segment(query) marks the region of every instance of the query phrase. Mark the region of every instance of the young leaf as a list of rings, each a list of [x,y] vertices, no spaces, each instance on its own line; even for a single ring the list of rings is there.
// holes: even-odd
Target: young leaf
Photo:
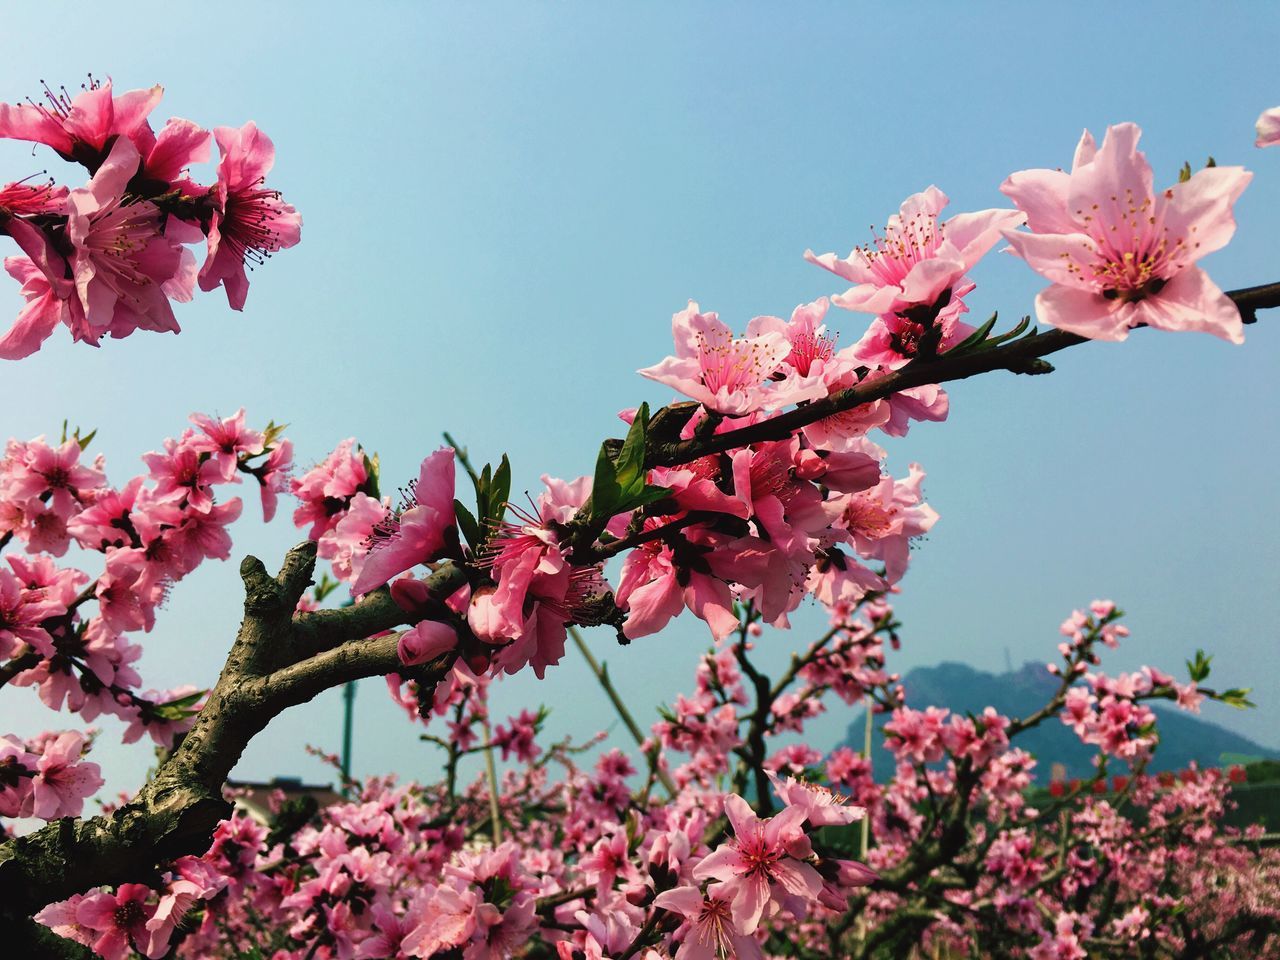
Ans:
[[[482,540],[480,527],[473,515],[458,499],[453,500],[455,515],[460,529],[470,547],[474,550],[478,549]]]
[[[591,500],[592,516],[603,519],[610,517],[619,511],[622,500],[622,490],[618,482],[614,462],[609,456],[607,445],[602,444],[598,456],[593,481]]]
[[[647,425],[649,417],[648,403],[642,403],[636,413],[615,464],[615,476],[618,484],[624,493],[636,491],[643,487],[645,470],[644,465]]]

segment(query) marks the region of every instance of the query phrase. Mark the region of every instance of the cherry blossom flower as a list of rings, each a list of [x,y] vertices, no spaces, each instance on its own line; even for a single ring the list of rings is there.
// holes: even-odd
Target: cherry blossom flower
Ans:
[[[835,826],[846,825],[866,816],[866,810],[861,807],[847,804],[848,797],[820,786],[806,783],[792,777],[780,778],[770,770],[768,777],[775,791],[786,806],[799,808],[803,811],[808,822],[814,826]]]
[[[140,157],[128,138],[119,138],[87,187],[71,191],[67,235],[74,250],[70,262],[84,323],[72,329],[74,337],[96,345],[102,336],[124,337],[138,329],[178,332],[179,328],[169,300],[190,301],[195,277],[194,256],[172,237],[179,231],[180,221],[170,221],[162,234],[162,215],[154,203],[126,198],[125,188],[138,169]]]
[[[199,274],[200,289],[208,291],[224,286],[230,306],[237,311],[243,309],[249,286],[245,265],[261,264],[275,251],[295,245],[300,240],[301,218],[293,207],[282,200],[278,191],[265,188],[265,178],[274,163],[274,144],[251,120],[241,128],[219,127],[213,131],[220,153],[216,184],[211,192],[217,204],[208,229],[208,254]]]
[[[695,867],[693,875],[697,880],[714,879],[722,883],[716,890],[731,898],[732,914],[743,934],[754,933],[769,901],[789,895],[807,901],[815,900],[822,888],[821,876],[804,860],[812,853],[808,839],[800,828],[806,817],[805,810],[792,806],[772,818],[759,819],[742,798],[732,794],[725,798],[725,812],[734,831],[734,839],[707,856]]]
[[[654,906],[679,914],[685,918],[684,934],[674,960],[721,960],[726,957],[733,957],[739,960],[763,960],[765,954],[755,937],[745,934],[740,930],[729,899],[723,895],[721,886],[713,885],[705,895],[695,886],[682,886],[661,892],[654,900]]]
[[[665,384],[701,403],[709,410],[733,416],[748,414],[768,406],[789,401],[772,378],[785,362],[792,348],[784,333],[776,330],[736,339],[729,328],[713,313],[701,313],[696,302],[690,301],[688,307],[673,316],[672,325],[676,354],[658,364],[638,371],[641,375]]]
[[[418,479],[410,486],[404,508],[382,522],[375,530],[369,554],[352,588],[355,595],[366,593],[384,584],[394,576],[435,557],[445,544],[445,533],[455,526],[453,504],[455,474],[453,449],[445,447],[427,456],[422,462]]]
[[[146,925],[156,910],[148,901],[151,891],[147,886],[135,883],[120,884],[115,894],[100,892],[86,895],[76,908],[76,921],[83,927],[97,933],[90,946],[106,960],[123,960],[129,954],[131,946],[153,960],[167,952],[167,944],[149,948],[151,937]]]
[[[80,760],[85,741],[82,734],[70,731],[57,736],[48,743],[37,763],[35,774],[32,779],[32,792],[22,815],[51,820],[66,816],[79,816],[83,808],[83,800],[97,791],[105,782],[99,775],[99,764]]]
[[[91,78],[88,85],[73,98],[62,88],[56,91],[46,86],[44,102],[13,105],[0,103],[0,138],[24,140],[48,145],[66,159],[83,164],[94,173],[105,159],[113,139],[117,142],[134,136],[162,97],[163,88],[159,85],[115,95],[109,78],[100,84]]]
[[[961,309],[961,297],[974,287],[964,274],[1000,239],[1000,230],[1018,225],[1023,217],[1015,210],[995,209],[959,214],[940,224],[938,219],[949,198],[934,185],[905,199],[898,214],[891,216],[881,236],[873,235],[872,245],[853,249],[847,258],[838,258],[833,252],[819,256],[806,250],[805,258],[856,285],[831,301],[846,309],[878,314],[903,313],[920,304],[955,312]]]
[[[1132,122],[1110,126],[1099,149],[1088,131],[1082,135],[1070,174],[1059,170],[1028,170],[1013,174],[1000,187],[1026,215],[1030,233],[1004,231],[1014,253],[1053,283],[1036,297],[1036,314],[1041,321],[1090,339],[1125,340],[1133,327],[1143,325],[1169,331],[1200,330],[1239,344],[1244,339],[1239,309],[1195,263],[1226,244],[1236,230],[1231,208],[1253,176],[1241,167],[1210,167],[1196,172],[1189,179],[1156,193],[1150,164],[1136,146],[1142,131]]]
[[[1255,144],[1259,147],[1266,147],[1280,144],[1280,107],[1275,107],[1266,110],[1261,113],[1256,123],[1257,138]]]

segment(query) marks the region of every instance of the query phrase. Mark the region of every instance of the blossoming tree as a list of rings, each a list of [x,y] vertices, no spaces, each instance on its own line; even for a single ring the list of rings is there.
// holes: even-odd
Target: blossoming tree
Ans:
[[[84,728],[0,739],[0,816],[49,820],[48,826],[0,841],[0,913],[16,948],[40,956],[603,958],[833,956],[1198,956],[1280,949],[1279,860],[1257,837],[1221,827],[1229,778],[1196,769],[1171,783],[1144,773],[1159,738],[1152,699],[1194,710],[1207,697],[1242,706],[1247,691],[1207,687],[1208,659],[1197,653],[1183,681],[1154,667],[1115,676],[1099,671],[1099,651],[1127,635],[1114,603],[1098,600],[1063,623],[1055,692],[1033,716],[962,715],[909,700],[886,660],[900,633],[890,601],[907,571],[911,541],[934,526],[919,464],[895,478],[877,441],[948,416],[947,382],[995,371],[1049,373],[1048,355],[1092,339],[1124,340],[1134,328],[1206,332],[1238,344],[1258,310],[1280,305],[1280,284],[1223,292],[1196,263],[1229,241],[1248,171],[1211,165],[1157,191],[1132,123],[1080,138],[1071,170],[1021,170],[999,187],[1014,206],[948,216],[936,186],[908,198],[867,247],[806,257],[852,286],[778,317],[755,317],[739,332],[693,302],[673,316],[674,355],[639,371],[687,399],[624,411],[625,437],[603,441],[592,477],[552,479],[528,505],[511,504],[508,461],[477,468],[451,445],[427,454],[399,505],[382,493],[377,465],[353,437],[301,472],[280,426],[195,414],[181,434],[143,456],[144,472],[112,483],[83,436],[9,441],[0,468],[0,683],[88,723],[105,713],[127,720],[126,743],[148,736],[164,750],[162,763],[134,795],[90,818],[83,805],[103,785]],[[233,309],[245,307],[248,266],[299,242],[301,218],[266,182],[275,148],[254,123],[207,132],[187,119],[151,126],[161,88],[116,94],[110,81],[20,105],[0,104],[0,136],[41,143],[89,172],[83,187],[23,181],[0,188],[0,228],[19,248],[4,264],[27,302],[0,344],[5,359],[29,356],[62,325],[84,343],[179,328],[171,303],[222,286]],[[269,826],[232,813],[224,782],[246,746],[276,714],[342,682],[380,675],[445,761],[438,784],[347,783],[349,800],[320,811],[278,801]],[[148,690],[133,665],[162,605],[206,558],[227,559],[243,503],[224,488],[256,482],[265,521],[285,494],[306,537],[273,574],[255,557],[243,560],[244,619],[213,689]],[[634,753],[614,746],[585,770],[576,757],[595,741],[542,743],[540,710],[489,723],[488,685],[529,668],[541,679],[574,639],[635,737]],[[712,644],[687,694],[678,694],[645,734],[583,643],[578,627],[607,627],[623,644],[640,643],[686,613],[706,623]],[[1047,330],[966,323],[971,270],[1002,242],[1050,282],[1034,305]],[[868,754],[812,748],[802,734],[831,698],[885,712],[894,774],[877,783]],[[1032,791],[1035,763],[1016,738],[1041,723],[1065,723],[1098,752],[1093,779],[1039,798]],[[752,655],[759,643],[784,643],[791,613],[808,600],[826,609],[831,625],[771,678]],[[862,338],[842,345],[823,323],[830,306],[870,316]],[[459,784],[462,757],[499,752],[511,767]],[[195,183],[187,167],[208,157],[218,145],[217,182]],[[1274,110],[1259,119],[1260,146],[1280,139]]]

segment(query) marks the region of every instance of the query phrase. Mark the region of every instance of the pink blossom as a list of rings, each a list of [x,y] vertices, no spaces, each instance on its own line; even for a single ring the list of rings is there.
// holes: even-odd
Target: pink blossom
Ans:
[[[351,497],[368,483],[369,477],[363,453],[358,447],[354,438],[349,438],[340,443],[325,459],[303,475],[290,481],[291,493],[303,503],[293,514],[294,526],[302,527],[311,524],[309,539],[317,540],[333,525]]]
[[[776,816],[763,820],[757,817],[742,798],[731,794],[725,798],[725,812],[734,831],[734,838],[703,859],[694,869],[694,879],[722,881],[718,891],[731,900],[732,914],[742,934],[754,933],[769,901],[789,896],[805,902],[815,900],[822,888],[821,876],[804,860],[812,854],[809,841],[800,828],[806,817],[804,810],[791,806]]]
[[[718,413],[739,416],[788,401],[771,378],[784,364],[792,348],[785,335],[776,330],[736,339],[729,328],[713,313],[700,313],[697,302],[691,301],[686,309],[673,315],[672,325],[676,354],[658,364],[638,371],[641,375],[670,386]]]
[[[79,816],[83,807],[83,800],[97,791],[105,782],[99,775],[99,764],[80,760],[85,741],[82,734],[70,731],[57,736],[48,743],[37,763],[28,810],[24,809],[23,815],[51,820],[66,816]]]
[[[776,405],[819,399],[826,397],[843,373],[852,368],[847,353],[835,351],[836,335],[828,335],[823,321],[830,302],[824,297],[794,308],[789,322],[773,316],[757,316],[747,325],[747,338],[756,338],[768,333],[782,333],[790,347],[783,364],[774,375],[775,381],[781,374],[782,382],[775,387],[777,394],[772,402]]]
[[[265,178],[274,163],[274,144],[251,120],[241,128],[219,127],[213,132],[220,152],[216,183],[211,192],[217,204],[208,229],[208,254],[199,274],[200,289],[208,291],[224,285],[230,306],[237,311],[243,309],[249,285],[245,270],[246,264],[260,264],[274,252],[295,245],[300,240],[301,218],[293,207],[282,200],[278,191],[265,189]]]
[[[401,634],[397,647],[399,658],[406,665],[414,665],[427,662],[456,647],[458,640],[455,630],[446,624],[432,620],[424,620]]]
[[[370,552],[352,590],[357,595],[366,593],[384,584],[395,575],[434,558],[445,545],[445,535],[455,524],[453,505],[455,472],[453,449],[445,447],[431,454],[422,461],[419,478],[410,486],[406,506],[394,516],[384,521],[375,532]]]
[[[848,797],[820,786],[803,782],[791,777],[781,778],[769,770],[768,776],[774,790],[785,805],[801,809],[809,823],[816,827],[847,825],[866,816],[866,811],[863,807],[847,805]]]
[[[1273,146],[1280,143],[1280,107],[1275,107],[1263,111],[1258,118],[1256,125],[1257,138],[1255,142],[1255,146],[1262,147]]]
[[[96,345],[103,334],[121,338],[138,329],[179,332],[169,299],[190,300],[195,279],[194,256],[172,237],[181,232],[181,221],[170,220],[162,233],[162,216],[155,204],[126,196],[126,186],[137,171],[140,159],[137,150],[127,138],[120,138],[87,186],[70,192],[67,236],[74,250],[70,262],[76,287],[75,294],[84,313],[83,324],[72,328],[74,337]],[[181,239],[193,239],[189,231]]]
[[[100,84],[91,79],[89,85],[72,99],[63,87],[57,92],[45,86],[45,103],[0,104],[0,138],[24,140],[48,145],[68,160],[81,163],[94,172],[103,161],[113,138],[125,139],[135,135],[161,98],[164,89],[158,85],[114,95],[110,78]]]
[[[260,496],[264,523],[269,523],[275,516],[278,500],[278,495],[288,489],[293,459],[293,442],[288,439],[281,439],[276,441],[262,465],[252,470],[260,485]]]
[[[958,310],[962,294],[973,287],[963,276],[1000,238],[1000,229],[1013,227],[1023,219],[1015,210],[993,209],[957,215],[941,224],[937,218],[949,199],[935,185],[906,199],[897,214],[890,217],[882,236],[874,236],[871,246],[856,248],[843,260],[830,253],[819,256],[807,250],[804,258],[856,284],[845,293],[831,300],[846,309],[878,314],[901,313],[917,305]]]
[[[57,294],[46,274],[29,257],[11,257],[4,260],[5,271],[21,284],[20,293],[27,302],[8,331],[0,339],[0,359],[17,360],[35,353],[60,322],[72,326],[68,302]]]
[[[242,406],[233,417],[219,418],[197,413],[191,414],[189,419],[201,430],[202,434],[194,436],[190,442],[190,449],[202,453],[208,453],[219,469],[220,478],[224,482],[231,482],[236,474],[241,456],[252,456],[263,451],[263,435],[259,432],[247,429],[245,422],[245,411]]]
[[[1231,208],[1253,176],[1241,167],[1209,167],[1156,194],[1151,167],[1136,145],[1142,131],[1132,122],[1110,126],[1099,149],[1087,130],[1078,145],[1072,171],[1030,170],[1011,175],[1000,188],[1026,213],[1031,233],[1004,232],[1014,252],[1054,284],[1036,296],[1036,309],[1039,320],[1088,338],[1123,341],[1134,326],[1143,325],[1170,331],[1199,330],[1236,343],[1244,341],[1239,309],[1194,263],[1227,243],[1236,229]]]
[[[148,949],[151,937],[146,926],[156,908],[147,902],[151,891],[146,885],[133,883],[120,884],[116,894],[101,892],[86,895],[77,907],[76,920],[82,926],[97,933],[91,944],[94,950],[106,960],[123,960],[129,954],[131,945],[150,958],[158,958],[167,952],[167,945],[157,945],[155,949]]]
[[[358,577],[368,556],[372,537],[376,529],[388,518],[390,504],[373,498],[360,491],[350,501],[349,507],[332,526],[319,537],[317,554],[320,558],[330,560],[335,576],[342,580],[350,582]]]
[[[862,556],[881,560],[885,563],[887,580],[891,583],[897,582],[905,573],[909,558],[910,540],[929,531],[937,521],[938,515],[923,499],[921,488],[925,475],[919,464],[912,463],[906,480],[896,480],[886,477],[875,487],[840,498],[843,509],[837,523],[846,530],[850,541]]]
[[[659,541],[647,542],[629,552],[624,560],[615,599],[621,608],[629,612],[623,633],[632,640],[657,632],[686,607],[706,623],[717,640],[724,638],[739,625],[729,581],[759,585],[768,572],[768,557],[754,537],[725,542],[701,535],[693,528],[686,528],[684,539],[675,546]]]
[[[723,894],[723,886],[713,885],[705,895],[695,886],[683,886],[664,891],[654,899],[654,905],[659,908],[682,915],[686,921],[684,934],[674,960],[718,960],[731,956],[739,960],[763,960],[764,954],[759,943],[754,937],[743,933],[734,918],[734,911],[728,897]]]

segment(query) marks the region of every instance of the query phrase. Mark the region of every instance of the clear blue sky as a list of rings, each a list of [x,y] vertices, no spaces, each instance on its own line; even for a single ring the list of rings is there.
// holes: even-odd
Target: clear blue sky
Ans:
[[[840,289],[839,281],[800,259],[804,249],[848,251],[909,194],[936,182],[959,211],[1003,204],[996,187],[1011,170],[1068,164],[1081,128],[1134,119],[1161,184],[1186,160],[1246,164],[1258,174],[1239,206],[1237,240],[1205,264],[1224,289],[1279,279],[1280,150],[1256,151],[1251,126],[1261,109],[1280,103],[1276,7],[1264,4],[895,5],[637,4],[222,4],[199,11],[169,4],[42,4],[37,18],[9,16],[0,97],[11,102],[38,91],[40,78],[73,86],[89,70],[127,88],[163,82],[168,92],[155,117],[184,116],[208,126],[256,120],[279,148],[273,182],[304,215],[303,243],[255,273],[245,314],[233,315],[218,294],[179,309],[182,336],[139,335],[96,351],[57,336],[36,358],[0,369],[6,392],[0,435],[54,433],[64,417],[97,429],[115,483],[142,469],[136,457],[182,429],[188,412],[247,409],[254,422],[287,421],[304,467],[349,434],[381,453],[388,488],[407,480],[447,428],[481,459],[511,454],[519,489],[534,489],[542,472],[570,477],[589,470],[600,438],[617,433],[616,410],[671,395],[633,373],[670,352],[669,316],[692,296],[734,325]],[[896,668],[953,658],[991,669],[1051,655],[1064,614],[1099,595],[1127,607],[1134,636],[1108,667],[1176,666],[1199,645],[1216,652],[1217,681],[1254,687],[1261,707],[1247,715],[1209,706],[1205,715],[1279,747],[1277,508],[1280,316],[1266,316],[1237,348],[1204,336],[1135,335],[1126,345],[1091,344],[1059,356],[1052,377],[993,376],[954,386],[952,419],[888,444],[894,472],[919,459],[941,521],[916,553],[899,606],[907,626]],[[209,563],[175,590],[141,662],[149,684],[212,683],[240,618],[236,564]],[[689,686],[706,630],[687,617],[668,633],[616,651],[603,633],[593,638],[637,713]],[[249,750],[237,774],[328,776],[301,752],[304,742],[338,748],[341,698],[333,692],[280,718]],[[372,680],[358,695],[356,772],[434,776],[436,760]],[[498,716],[540,699],[553,707],[552,732],[588,735],[613,719],[573,653],[540,684],[529,675],[501,685]],[[1041,280],[1013,257],[992,255],[975,272],[974,316],[1029,311]],[[274,563],[297,537],[286,516],[264,529],[249,506],[234,548]],[[146,746],[121,747],[110,720],[98,754],[114,789],[133,789],[150,759]],[[0,730],[32,734],[49,722],[29,691],[4,691]],[[6,180],[49,166],[49,153],[0,143]],[[815,740],[828,746],[850,719],[838,712],[815,725]],[[843,344],[860,335],[864,317],[832,311]],[[807,639],[803,631],[768,638],[775,657]]]

